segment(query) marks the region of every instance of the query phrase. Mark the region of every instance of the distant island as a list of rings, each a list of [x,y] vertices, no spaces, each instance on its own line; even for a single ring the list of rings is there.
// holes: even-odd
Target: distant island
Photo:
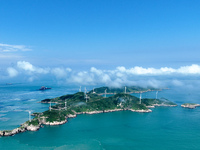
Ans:
[[[182,107],[192,109],[193,109],[200,106],[200,104],[192,103],[185,103],[180,106]]]
[[[42,91],[46,90],[51,89],[51,88],[43,86],[38,90],[44,90]]]
[[[117,88],[101,87],[92,90],[88,92],[78,92],[74,94],[70,94],[55,98],[42,100],[41,103],[49,103],[50,105],[49,110],[41,113],[34,113],[31,115],[36,116],[31,120],[27,121],[17,128],[12,130],[8,130],[0,131],[0,136],[10,136],[21,132],[30,131],[34,131],[38,130],[43,125],[58,125],[66,123],[68,118],[76,117],[79,114],[90,114],[105,113],[109,112],[129,110],[129,111],[146,113],[147,112],[152,112],[151,108],[158,106],[168,106],[170,107],[177,106],[176,104],[166,99],[158,99],[138,98],[129,94],[132,92],[139,93],[151,91],[156,90],[162,90],[160,89],[155,89],[151,88],[147,89],[137,87]],[[57,104],[51,107],[51,103],[55,103]],[[106,96],[106,94],[111,94],[111,96]]]

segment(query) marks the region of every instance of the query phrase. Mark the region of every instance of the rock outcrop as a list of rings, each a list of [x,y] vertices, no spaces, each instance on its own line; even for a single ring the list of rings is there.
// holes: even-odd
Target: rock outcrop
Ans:
[[[0,136],[11,136],[16,134],[19,133],[27,131],[35,131],[39,130],[40,126],[41,125],[36,126],[32,125],[33,124],[29,125],[25,123],[21,125],[21,127],[13,129],[14,130],[8,130],[0,131]]]
[[[192,109],[193,109],[200,106],[200,104],[188,103],[184,103],[186,104],[182,104],[181,107]]]
[[[68,121],[66,120],[62,121],[61,121],[59,122],[60,121],[47,122],[43,123],[46,125],[59,125],[64,124]]]
[[[149,109],[147,109],[143,110],[145,109],[138,110],[128,109],[133,112],[148,113],[153,111]]]

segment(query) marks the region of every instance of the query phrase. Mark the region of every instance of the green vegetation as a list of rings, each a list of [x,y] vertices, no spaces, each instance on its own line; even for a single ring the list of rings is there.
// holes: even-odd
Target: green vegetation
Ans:
[[[12,132],[12,130],[4,130],[4,132],[8,132],[6,133]]]
[[[116,109],[133,110],[148,110],[148,106],[152,106],[156,104],[165,105],[176,105],[176,104],[165,99],[148,99],[146,98],[141,100],[141,105],[139,98],[136,97],[129,94],[125,94],[124,92],[124,88],[114,88],[103,87],[99,88],[93,90],[96,92],[91,91],[86,94],[82,92],[78,92],[74,94],[63,95],[63,96],[51,99],[47,99],[40,101],[43,103],[49,103],[50,101],[56,103],[56,105],[52,106],[50,110],[44,112],[39,114],[35,112],[35,116],[36,116],[41,119],[42,117],[46,119],[46,122],[63,121],[67,118],[68,115],[73,115],[77,113],[91,112],[96,111],[103,111]],[[138,92],[143,92],[147,91],[156,90],[156,89],[143,88],[135,87],[127,87],[126,91],[127,93]],[[104,93],[106,88],[107,89],[107,93],[116,93],[112,96],[108,97],[105,98],[101,96],[100,95]]]
[[[125,91],[125,87],[118,88],[114,88],[113,86],[113,88],[107,87],[102,87],[94,89],[94,92],[98,94],[100,94],[105,93],[105,89],[107,93],[124,93]],[[145,92],[155,90],[159,90],[161,89],[149,88],[145,88],[134,86],[128,86],[130,87],[126,87],[126,92],[129,93],[142,92],[140,91]],[[93,90],[89,92],[89,93],[93,93]]]
[[[181,104],[184,105],[198,105],[195,103],[183,103],[185,104]]]
[[[150,99],[144,98],[143,100],[142,98],[142,103],[146,105],[147,106],[151,106],[156,104],[161,105],[176,105],[176,104],[168,100],[163,98],[159,99]]]
[[[44,103],[48,103],[52,100],[50,99],[45,99],[41,101]]]
[[[35,118],[30,121],[28,121],[28,125],[38,126],[39,125],[39,121],[38,118]]]
[[[188,109],[193,109],[200,106],[200,104],[192,103],[185,103],[181,105],[181,107],[190,108]]]
[[[58,121],[58,122],[66,120],[65,119],[65,115],[59,111],[57,110],[52,110],[50,111],[49,109],[47,112],[46,110],[43,114],[44,117],[47,117],[46,121],[49,122],[51,122]]]
[[[23,126],[18,127],[21,129],[25,129],[25,127]]]

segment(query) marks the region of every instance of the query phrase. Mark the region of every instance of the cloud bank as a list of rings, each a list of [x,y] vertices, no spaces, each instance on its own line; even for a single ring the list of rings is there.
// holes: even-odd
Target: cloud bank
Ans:
[[[117,87],[127,85],[134,85],[151,86],[155,87],[166,86],[166,83],[169,82],[174,85],[179,86],[183,86],[183,83],[177,78],[182,77],[200,77],[200,65],[194,64],[187,66],[182,66],[178,68],[163,67],[159,68],[145,68],[137,66],[130,68],[126,68],[123,66],[119,66],[112,70],[106,70],[98,69],[94,67],[91,67],[90,70],[76,71],[69,68],[60,67],[52,68],[37,67],[26,61],[19,61],[16,63],[16,67],[11,67],[7,68],[7,73],[9,78],[15,78],[19,76],[27,76],[29,81],[33,81],[37,78],[39,80],[41,76],[48,76],[57,80],[62,80],[66,83],[84,85],[96,85],[98,84]],[[168,79],[171,78],[170,81],[165,79]]]
[[[177,69],[165,67],[163,67],[159,69],[152,68],[148,68],[138,67],[138,66],[128,69],[124,68],[126,67],[120,66],[122,67],[117,67],[116,71],[122,73],[130,74],[135,75],[172,75],[176,74],[189,75],[189,74],[191,75],[200,74],[200,66],[196,64],[192,64],[191,66],[183,66]]]

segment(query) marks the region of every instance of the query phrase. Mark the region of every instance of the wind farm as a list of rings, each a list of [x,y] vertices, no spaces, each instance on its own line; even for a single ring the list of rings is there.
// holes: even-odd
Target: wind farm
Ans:
[[[138,98],[129,94],[125,93],[121,87],[122,93],[116,93],[112,96],[106,96],[107,89],[112,91],[117,89],[109,89],[109,87],[102,87],[94,89],[88,92],[85,86],[85,92],[78,92],[74,94],[68,95],[64,95],[60,97],[49,99],[45,99],[40,102],[43,103],[50,103],[49,110],[41,113],[32,113],[35,117],[31,119],[31,112],[29,109],[29,120],[23,124],[19,128],[9,131],[1,131],[0,134],[2,136],[6,136],[13,135],[17,133],[24,132],[27,130],[34,131],[39,130],[42,124],[47,125],[58,125],[63,124],[67,122],[68,118],[75,117],[80,114],[95,114],[108,112],[121,111],[129,111],[143,113],[153,112],[149,108],[156,106],[168,106],[173,107],[178,105],[168,100],[150,99],[146,98],[142,100],[142,95],[140,91],[140,98]],[[52,106],[51,104],[52,102],[57,104]],[[99,92],[104,90],[104,93],[100,93]],[[104,98],[100,95],[104,94]],[[129,86],[128,89],[132,89]],[[96,93],[93,92],[95,89]]]

